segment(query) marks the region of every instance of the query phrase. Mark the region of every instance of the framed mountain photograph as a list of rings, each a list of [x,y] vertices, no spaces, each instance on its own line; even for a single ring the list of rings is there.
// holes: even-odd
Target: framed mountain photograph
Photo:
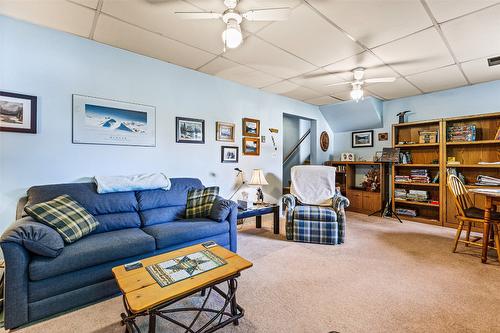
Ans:
[[[156,145],[155,138],[156,123],[155,116],[155,107],[151,106],[106,99],[73,94],[73,143],[80,144],[130,145],[131,146],[146,146],[153,147]]]
[[[243,136],[258,137],[260,136],[260,120],[248,118],[243,118],[242,125],[242,130]]]
[[[0,131],[10,132],[31,133],[36,133],[37,127],[37,97],[33,96],[0,91]]]
[[[242,150],[244,155],[252,155],[256,156],[260,155],[260,142],[259,138],[254,138],[244,137],[243,140],[243,148]]]
[[[176,117],[176,143],[188,143],[205,144],[205,121],[202,119],[185,118],[181,117]]]
[[[368,131],[364,131],[352,132],[352,148],[369,147],[373,147],[373,135],[374,131],[372,130],[366,130]]]
[[[236,146],[222,146],[221,149],[221,163],[238,163],[239,148]]]
[[[234,142],[235,140],[235,124],[233,123],[220,122],[216,122],[216,141]]]

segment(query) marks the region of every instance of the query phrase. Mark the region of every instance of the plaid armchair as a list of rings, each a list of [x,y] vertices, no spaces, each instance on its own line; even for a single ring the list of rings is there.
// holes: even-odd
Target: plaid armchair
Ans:
[[[337,191],[332,200],[332,207],[303,205],[297,201],[294,195],[288,194],[283,196],[282,201],[286,209],[286,235],[287,239],[301,242],[305,242],[336,245],[344,243],[346,218],[345,209],[350,205],[349,200]]]

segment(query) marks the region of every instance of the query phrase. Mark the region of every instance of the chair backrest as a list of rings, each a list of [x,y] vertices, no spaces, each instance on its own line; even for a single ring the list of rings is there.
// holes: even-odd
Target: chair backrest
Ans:
[[[294,195],[299,202],[308,205],[327,205],[331,206],[331,200],[335,193],[336,188],[335,183],[335,177],[336,169],[335,167],[315,165],[299,165],[291,168],[291,186],[290,193]]]
[[[465,186],[461,180],[457,176],[453,175],[449,175],[447,185],[451,193],[453,194],[456,207],[460,215],[465,217],[465,210],[474,206],[473,202]]]

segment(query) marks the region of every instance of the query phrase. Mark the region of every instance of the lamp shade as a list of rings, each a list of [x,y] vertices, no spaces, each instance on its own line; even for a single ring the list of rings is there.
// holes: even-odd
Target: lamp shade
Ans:
[[[268,185],[268,183],[265,177],[262,169],[254,169],[252,173],[252,175],[251,179],[248,184],[251,185]]]

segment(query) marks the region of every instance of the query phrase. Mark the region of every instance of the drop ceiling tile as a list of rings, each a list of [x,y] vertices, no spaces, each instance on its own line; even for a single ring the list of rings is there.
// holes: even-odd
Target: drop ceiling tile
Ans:
[[[458,17],[489,6],[499,2],[496,0],[426,0],[427,3],[437,21],[441,23],[442,22]]]
[[[465,78],[456,65],[453,65],[441,68],[422,73],[417,74],[406,77],[409,81],[425,92],[431,92],[441,90],[449,89],[461,86],[467,85]]]
[[[294,83],[285,80],[267,87],[263,88],[263,90],[269,92],[278,94],[290,97],[295,99],[302,100],[310,99],[316,97],[320,97],[320,94],[310,89],[297,85]]]
[[[346,59],[324,67],[325,70],[332,73],[336,73],[340,76],[346,80],[353,80],[352,70],[358,67],[362,67],[366,69],[364,78],[387,77],[392,77],[397,75],[394,71],[387,66],[383,65],[383,63],[369,52],[367,51]]]
[[[328,86],[328,85],[345,81],[342,77],[330,73],[322,69],[319,69],[297,77],[289,80],[299,85],[306,87],[327,95],[337,91],[345,90],[345,86]]]
[[[416,95],[420,94],[419,90],[402,78],[400,78],[395,81],[391,83],[378,83],[367,86],[370,92],[385,99],[392,99]]]
[[[276,47],[254,36],[250,36],[244,40],[243,44],[238,48],[229,50],[223,55],[229,59],[261,71],[284,79],[302,74],[314,70],[314,66]]]
[[[397,71],[404,75],[408,75],[446,66],[454,63],[453,59],[443,41],[434,27],[404,38],[373,49],[372,51],[386,63],[391,65]]]
[[[345,58],[355,54],[361,52],[362,48],[350,39],[343,33],[320,17],[307,5],[301,5],[292,11],[290,18],[285,21],[277,22],[261,30],[258,35],[265,40],[286,50],[315,65],[320,67]]]
[[[250,68],[233,62],[223,58],[219,57],[199,69],[199,71],[243,84],[251,87],[260,88],[280,81],[282,80],[272,76]]]
[[[320,106],[323,105],[335,104],[336,103],[341,102],[341,100],[334,98],[330,96],[321,96],[323,97],[319,97],[305,100],[305,102],[316,105]]]
[[[181,1],[157,1],[135,0],[123,1],[105,0],[102,9],[103,12],[127,22],[161,34],[194,47],[216,54],[222,53],[224,47],[221,36],[226,25],[221,20],[186,20],[178,18],[175,14],[176,11],[201,11],[196,7]]]
[[[433,25],[425,10],[419,1],[402,1],[386,0],[368,1],[364,0],[344,1],[312,0],[308,2],[353,37],[361,42],[365,45],[370,48],[380,45],[423,29]]]
[[[449,42],[452,50],[460,62],[486,57],[492,55],[500,55],[500,27],[500,5],[498,5],[442,24],[441,27],[445,36]]]
[[[495,66],[489,67],[487,62],[487,58],[483,58],[462,63],[461,65],[468,79],[473,83],[488,82],[486,81],[500,80],[500,66]]]
[[[89,36],[96,11],[65,1],[44,1],[34,0],[18,1],[0,0],[0,14],[13,17],[18,19],[27,21],[36,24],[63,31],[85,37]]]
[[[159,35],[128,24],[103,14],[101,14],[98,21],[94,37],[95,40],[107,44],[158,59],[173,63],[184,67],[193,68],[198,68],[215,57],[211,54],[183,44]]]
[[[95,9],[97,8],[98,4],[98,0],[67,0],[67,1],[75,3],[88,7]]]

